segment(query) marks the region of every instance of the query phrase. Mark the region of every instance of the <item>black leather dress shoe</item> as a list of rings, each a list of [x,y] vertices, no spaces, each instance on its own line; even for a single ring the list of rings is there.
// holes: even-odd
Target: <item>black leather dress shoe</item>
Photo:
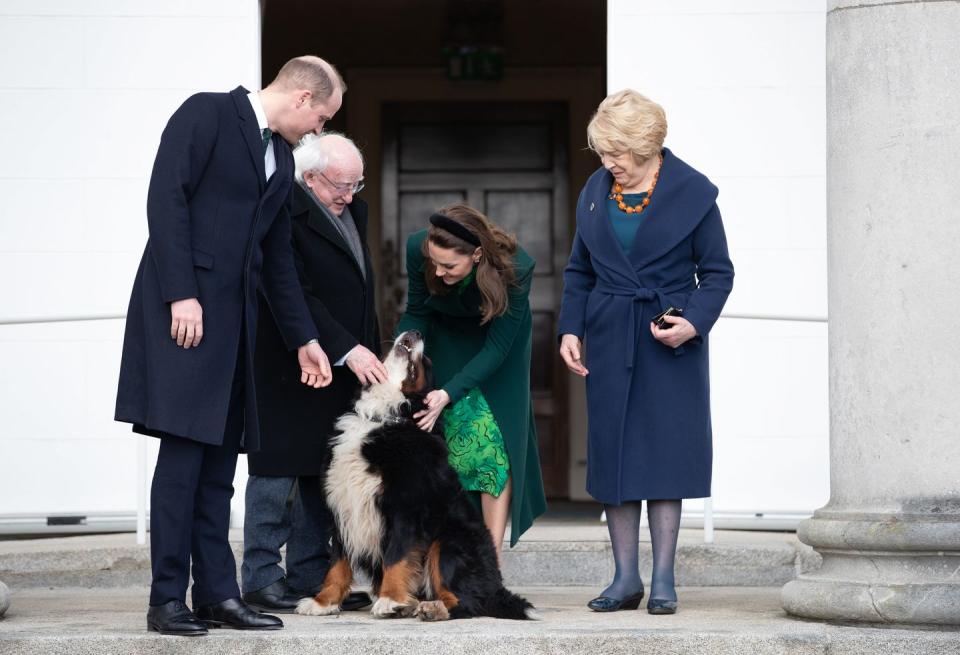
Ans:
[[[678,605],[677,601],[650,598],[648,601],[647,608],[649,614],[658,615],[675,614],[677,610]]]
[[[261,612],[293,613],[301,597],[290,589],[282,578],[281,579],[265,587],[256,591],[244,593],[242,597],[244,602],[254,609]]]
[[[642,588],[641,591],[623,599],[617,599],[605,596],[600,596],[589,601],[587,605],[591,610],[598,612],[609,612],[621,610],[637,610],[644,595]]]
[[[354,611],[361,610],[371,605],[373,601],[368,593],[364,592],[352,592],[339,604],[342,611]]]
[[[277,617],[267,614],[261,614],[251,608],[239,598],[232,598],[213,605],[204,606],[198,609],[196,613],[198,618],[211,628],[225,627],[243,630],[275,630],[283,628],[283,622]]]
[[[200,636],[208,634],[207,628],[182,601],[173,600],[159,606],[150,606],[147,615],[147,630],[167,635],[188,636]]]

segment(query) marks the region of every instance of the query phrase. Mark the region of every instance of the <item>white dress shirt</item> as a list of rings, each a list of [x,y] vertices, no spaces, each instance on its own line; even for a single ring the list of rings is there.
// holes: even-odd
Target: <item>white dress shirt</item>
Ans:
[[[261,137],[263,129],[268,128],[268,122],[257,90],[249,93],[247,97],[251,104],[257,119]],[[266,180],[269,180],[276,170],[276,162],[272,138],[267,147],[264,157]]]

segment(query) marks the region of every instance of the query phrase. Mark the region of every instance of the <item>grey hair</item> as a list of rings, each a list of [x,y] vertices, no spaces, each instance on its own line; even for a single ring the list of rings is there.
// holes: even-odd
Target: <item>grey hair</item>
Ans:
[[[332,131],[324,131],[320,136],[309,133],[302,138],[299,145],[293,152],[295,163],[295,176],[297,181],[302,183],[304,173],[311,171],[322,173],[332,163],[343,161],[344,151],[336,147],[338,143],[345,143],[348,147],[348,151],[352,151],[359,159],[363,167],[364,160],[361,152],[354,142],[343,134]]]

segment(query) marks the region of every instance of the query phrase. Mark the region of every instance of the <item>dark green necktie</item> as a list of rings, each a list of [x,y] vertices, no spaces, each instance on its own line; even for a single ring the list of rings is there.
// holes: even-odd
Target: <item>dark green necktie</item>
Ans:
[[[272,138],[273,132],[268,128],[263,128],[262,133],[262,140],[264,153],[266,153],[267,149]]]

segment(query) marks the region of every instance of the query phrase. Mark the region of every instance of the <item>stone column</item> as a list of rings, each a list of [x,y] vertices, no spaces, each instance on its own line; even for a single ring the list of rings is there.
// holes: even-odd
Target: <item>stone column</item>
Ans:
[[[799,528],[799,537],[823,556],[823,568],[786,584],[782,592],[782,606],[792,614],[815,619],[960,625],[960,105],[960,1],[833,0],[827,4],[827,161],[831,499]]]

